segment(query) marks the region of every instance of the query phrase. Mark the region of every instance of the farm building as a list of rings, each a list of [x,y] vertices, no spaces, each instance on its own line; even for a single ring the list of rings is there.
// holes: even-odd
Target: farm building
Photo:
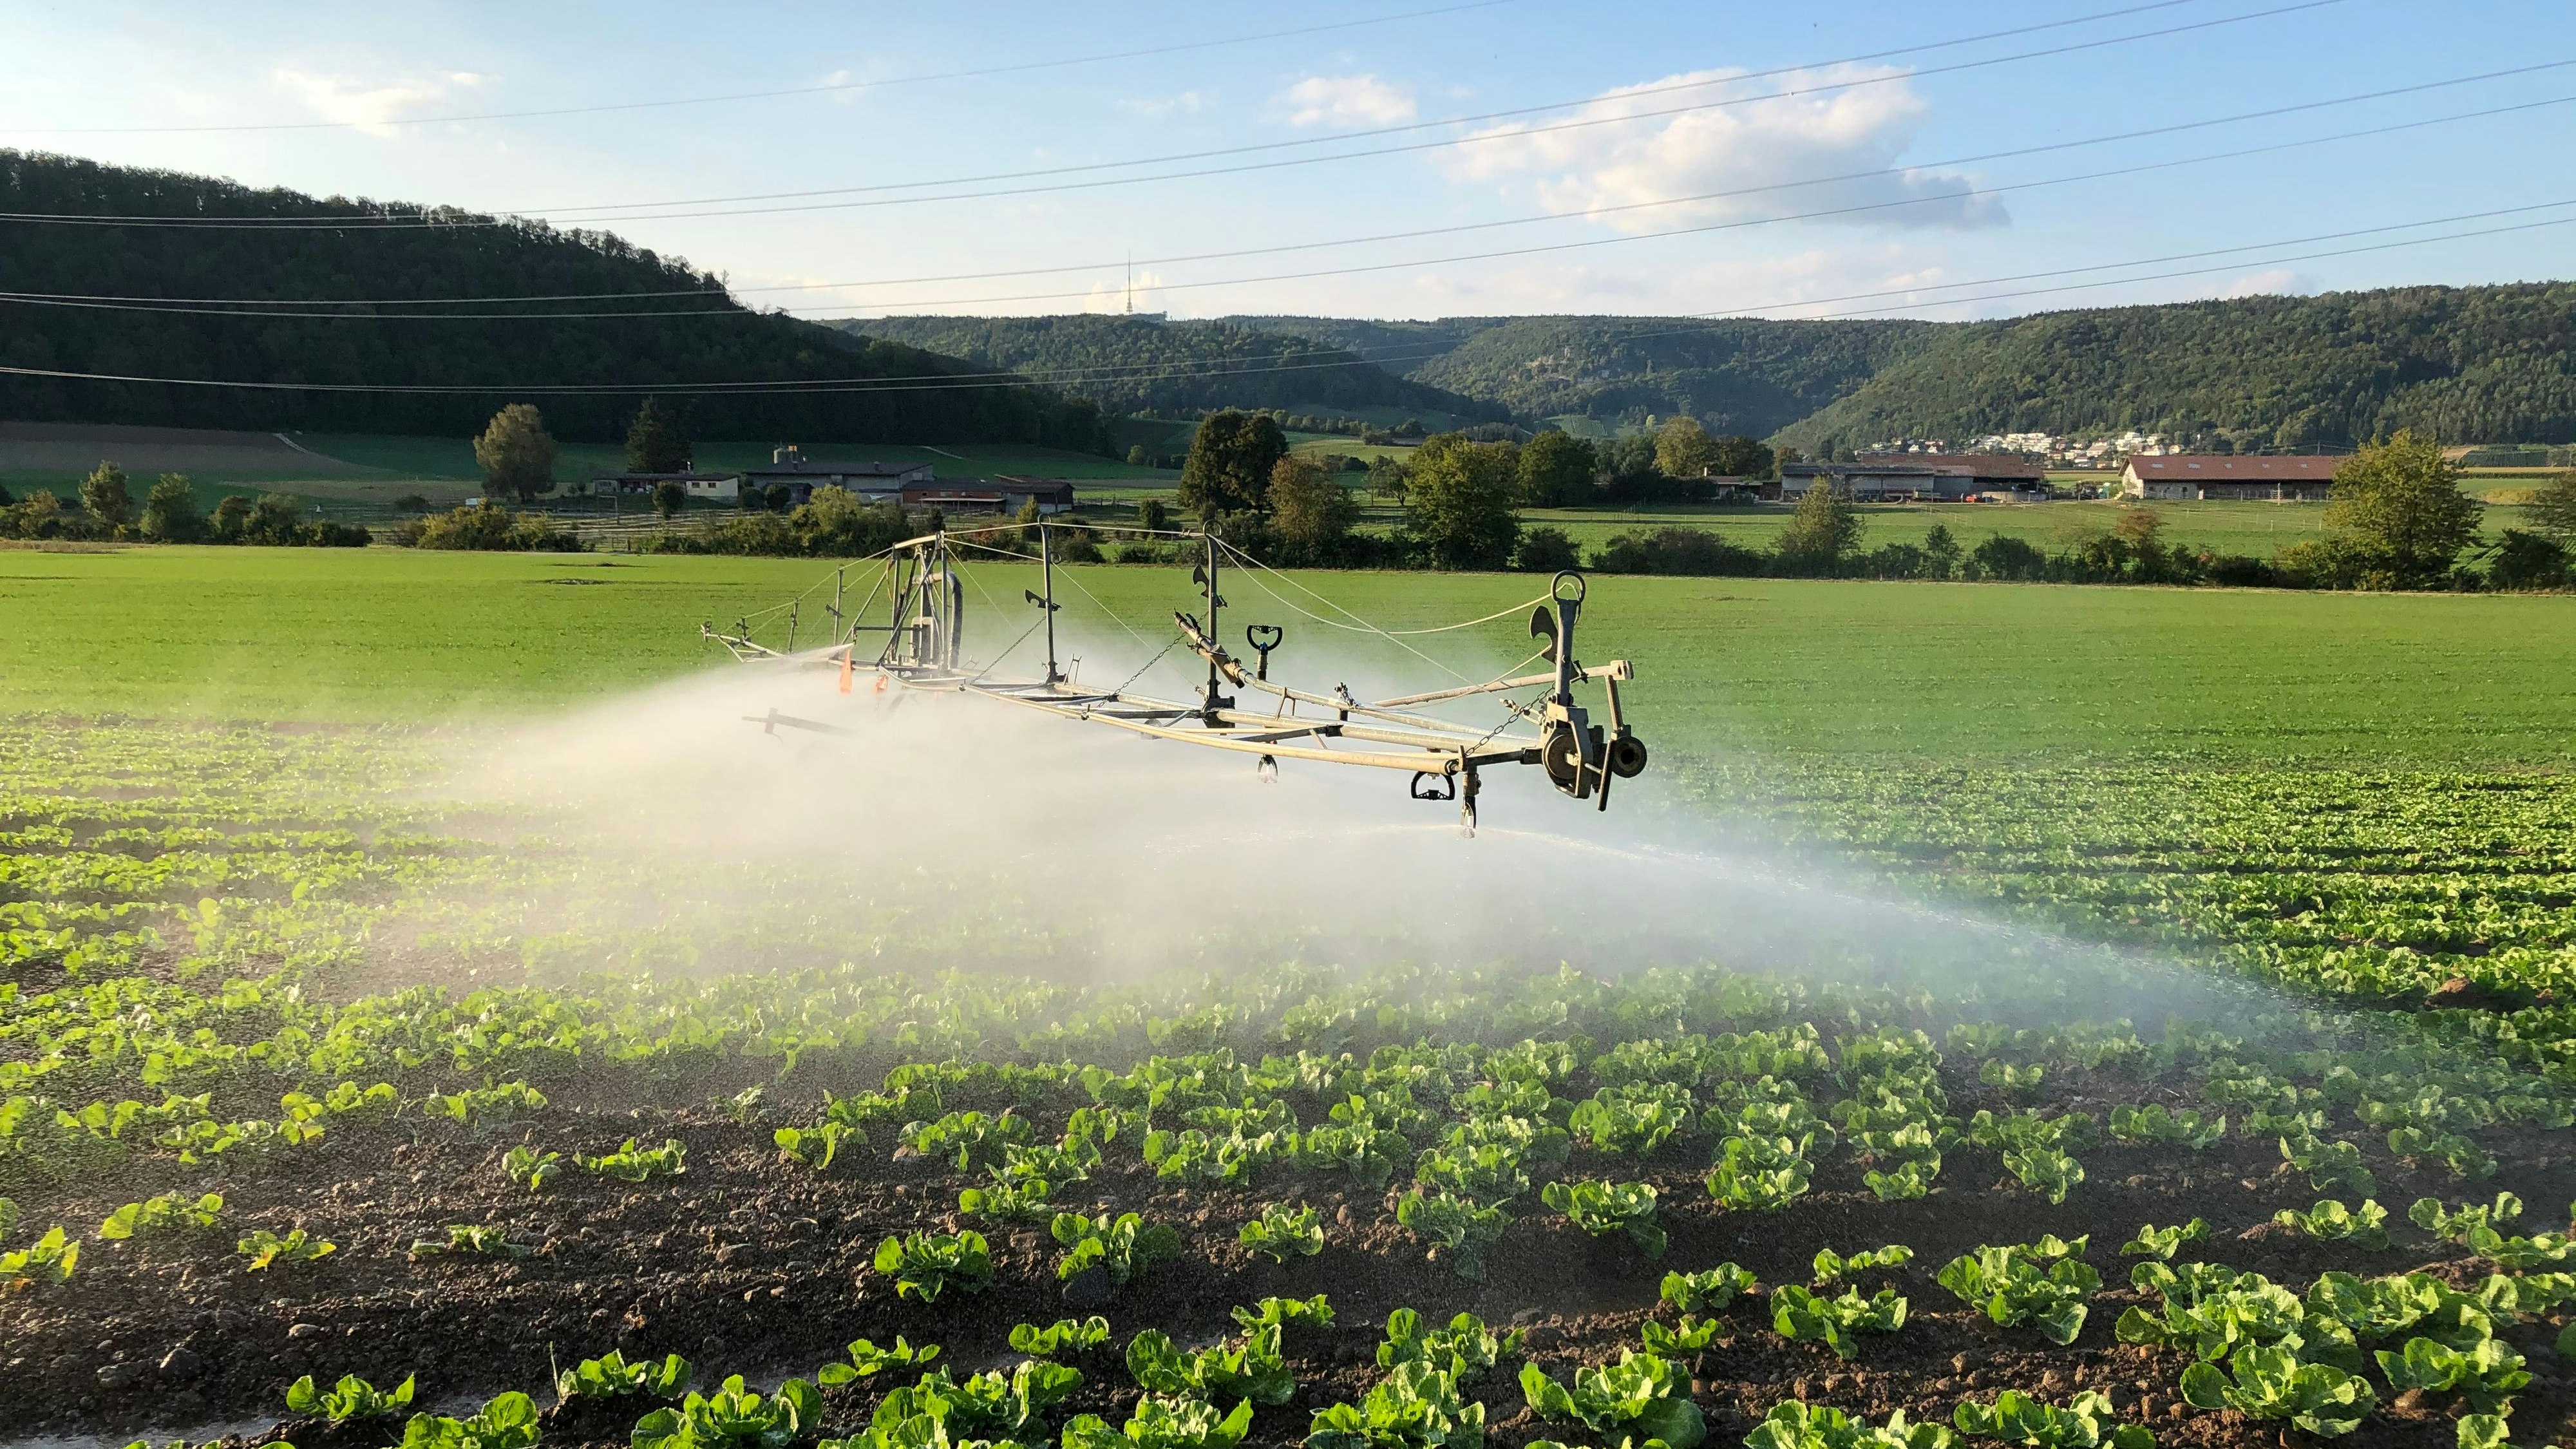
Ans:
[[[1006,474],[996,474],[992,486],[1004,494],[1004,509],[1015,512],[1034,499],[1040,515],[1051,515],[1071,511],[1075,505],[1075,485],[1071,480]]]
[[[1964,501],[2045,494],[2046,484],[2044,470],[2020,458],[2003,455],[1864,454],[1850,463],[1790,463],[1781,467],[1782,495],[1794,497],[1824,479],[1861,501]]]
[[[670,481],[682,483],[691,499],[715,502],[735,502],[739,496],[739,476],[731,473],[690,472],[670,473],[638,473],[599,474],[590,480],[589,491],[593,496],[650,495],[659,482]]]
[[[2333,474],[2341,458],[2329,456],[2176,455],[2132,457],[2121,474],[2122,494],[2130,498],[2176,500],[2324,501],[2329,499]]]
[[[912,488],[932,486],[935,476],[933,465],[877,461],[842,461],[804,458],[796,445],[783,445],[774,451],[772,464],[744,469],[739,476],[742,489],[766,489],[783,483],[789,490],[792,503],[806,503],[816,487],[841,486],[871,502],[894,502]]]

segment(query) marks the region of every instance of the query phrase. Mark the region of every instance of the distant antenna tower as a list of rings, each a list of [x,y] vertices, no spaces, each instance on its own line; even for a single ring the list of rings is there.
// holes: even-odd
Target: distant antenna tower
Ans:
[[[1128,252],[1125,267],[1125,278],[1123,290],[1125,315],[1133,316],[1133,306],[1132,249]]]

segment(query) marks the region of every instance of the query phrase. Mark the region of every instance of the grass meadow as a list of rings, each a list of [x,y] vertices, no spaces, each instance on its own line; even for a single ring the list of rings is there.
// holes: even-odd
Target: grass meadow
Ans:
[[[2039,585],[1600,577],[1594,578],[1580,655],[1636,661],[1630,699],[1642,731],[1659,745],[1710,757],[1849,756],[1925,763],[2175,758],[2205,765],[2319,761],[2404,768],[2565,765],[2576,708],[2576,602],[2554,597],[2346,594]],[[724,658],[696,629],[770,608],[832,574],[813,560],[420,553],[382,547],[352,551],[137,547],[103,552],[0,550],[0,711],[419,721],[465,711],[545,709],[713,666]],[[1387,628],[1423,628],[1496,611],[1541,592],[1532,576],[1308,572],[1294,580]],[[1187,569],[1098,565],[1063,570],[1068,635],[1103,639],[1095,669],[1144,653],[1100,609],[1102,605],[1160,644],[1172,609],[1194,607]],[[1439,673],[1363,636],[1314,624],[1289,606],[1321,607],[1286,583],[1229,573],[1228,634],[1253,621],[1287,626],[1280,666],[1304,677],[1346,665],[1445,683]],[[1021,633],[1033,568],[999,562],[970,565],[970,623],[984,649]],[[1504,668],[1530,651],[1519,617],[1442,637],[1439,656],[1464,672]],[[803,642],[813,642],[822,598],[808,597]],[[1183,687],[1168,667],[1153,683]]]

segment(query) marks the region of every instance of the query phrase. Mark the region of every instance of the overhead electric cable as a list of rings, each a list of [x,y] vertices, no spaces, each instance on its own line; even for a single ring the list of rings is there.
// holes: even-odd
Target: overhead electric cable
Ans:
[[[2156,30],[1983,59],[1654,110],[1623,113],[1505,131],[1490,131],[1399,146],[1218,167],[1024,187],[786,206],[740,207],[718,210],[654,210],[713,204],[691,201],[541,208],[501,215],[450,210],[437,214],[300,215],[277,217],[176,217],[164,215],[0,212],[0,220],[42,224],[162,227],[183,229],[388,231],[527,225],[529,216],[617,210],[625,215],[577,217],[573,225],[802,212],[1012,197],[1261,171],[1478,144],[1867,87],[2164,37],[2340,4],[2345,0],[2301,0],[2274,8]],[[1161,162],[1161,157],[1019,174],[1069,174]],[[1202,154],[1225,155],[1350,139],[1338,136],[1237,148]],[[843,188],[818,194],[844,194],[964,183],[935,181]],[[1597,104],[1599,96],[1526,109],[1542,111]],[[1685,90],[1740,82],[1740,76],[1670,87]],[[1411,129],[1469,123],[1482,118],[1466,117],[1405,127]]]
[[[644,291],[433,297],[309,298],[160,297],[131,294],[69,294],[10,290],[0,293],[5,299],[91,303],[123,302],[238,307],[248,309],[306,306],[448,306],[517,303],[703,298],[711,300],[763,293],[885,287],[1100,271],[1130,265],[1160,266],[1328,249],[1560,222],[1596,220],[1606,216],[2051,153],[2263,120],[2576,66],[2576,58],[2562,60],[2066,141],[1593,208],[1303,242],[1105,262],[846,281]],[[2404,124],[2418,126],[2478,118],[2566,102],[2559,99],[2489,108]],[[559,315],[695,315],[676,310],[665,313]]]
[[[520,385],[453,384],[446,385],[290,383],[102,373],[0,365],[0,375],[267,391],[426,395],[592,395],[747,396],[821,393],[962,390],[1042,384],[1044,379],[1015,374],[986,374],[992,381],[930,377],[889,379],[779,380],[733,383],[670,384],[634,383]],[[2230,271],[2248,262],[2145,275],[2117,277],[2066,286],[1936,300],[1787,319],[1812,320],[1899,310],[1909,306],[1948,306]],[[2576,224],[2573,216],[2364,246],[2254,260],[2273,262],[2316,260]],[[1626,340],[1702,332],[1712,320],[1813,307],[1833,298],[1740,305],[1695,314],[1695,325],[1621,334]],[[1350,364],[1338,362],[1274,367],[1174,369],[1161,376],[1190,377],[1310,370]],[[2576,199],[2513,211],[2576,206]],[[1987,283],[1938,284],[1958,288],[2011,279],[1988,279]],[[2036,278],[2086,269],[2065,269],[2060,272],[2025,274]],[[2262,250],[2248,246],[2223,251]],[[2095,268],[2141,265],[2133,262]]]
[[[379,120],[110,127],[37,127],[0,125],[0,132],[23,134],[149,134],[293,131],[430,125],[653,110],[822,94],[838,94],[904,85],[1004,75],[1136,59],[1312,35],[1509,5],[1516,0],[1470,0],[1435,8],[1223,38],[965,70],[920,73],[856,81],[701,96],[516,111],[387,118]]]

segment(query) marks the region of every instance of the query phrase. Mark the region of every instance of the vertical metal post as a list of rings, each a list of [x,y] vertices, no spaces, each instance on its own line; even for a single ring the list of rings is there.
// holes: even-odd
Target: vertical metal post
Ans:
[[[1052,686],[1063,681],[1064,677],[1058,666],[1053,616],[1056,609],[1052,599],[1052,552],[1048,526],[1042,519],[1038,526],[1041,549],[1043,601],[1047,642],[1047,669],[1045,684]]]
[[[1219,554],[1212,531],[1203,525],[1202,536],[1205,553],[1204,571],[1207,618],[1206,638],[1212,643],[1222,637],[1218,623],[1220,600],[1218,589]],[[1204,718],[1212,726],[1217,722],[1217,712],[1222,706],[1220,671],[1212,658],[1209,664],[1208,678],[1203,699]]]

